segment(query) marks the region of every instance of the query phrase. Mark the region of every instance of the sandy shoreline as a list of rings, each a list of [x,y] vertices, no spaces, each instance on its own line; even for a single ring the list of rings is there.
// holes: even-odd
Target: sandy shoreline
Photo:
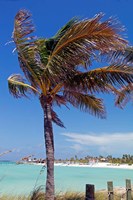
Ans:
[[[93,168],[110,168],[125,169],[129,169],[133,170],[133,165],[123,164],[113,164],[105,162],[97,162],[99,163],[87,164],[71,164],[57,163],[53,164],[56,166],[61,166],[76,167],[87,167],[90,168],[88,167]]]

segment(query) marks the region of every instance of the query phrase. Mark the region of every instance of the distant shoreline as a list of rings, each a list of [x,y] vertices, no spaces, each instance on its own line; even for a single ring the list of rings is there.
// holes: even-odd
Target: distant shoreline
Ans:
[[[133,165],[123,164],[115,164],[104,162],[96,162],[98,163],[86,164],[76,164],[78,163],[72,164],[59,163],[55,163],[54,166],[62,166],[62,167],[64,166],[67,167],[65,166],[70,167],[80,167],[95,168],[108,168],[123,169],[128,169],[133,170]],[[35,162],[35,165],[43,165],[45,164],[38,163],[36,164]]]
[[[77,164],[79,163],[55,163],[54,166],[67,167],[79,167],[94,168],[107,168],[122,169],[126,169],[133,170],[133,165],[123,164],[117,164],[106,162],[95,162],[97,163],[82,164],[84,163]],[[27,162],[20,163],[12,162],[8,161],[7,163],[12,164],[12,163],[16,164],[14,163],[19,164],[24,164],[35,165],[46,166],[46,164],[45,163],[41,163]],[[0,163],[3,163],[3,164],[7,162],[6,161],[2,161],[2,162],[0,160]]]

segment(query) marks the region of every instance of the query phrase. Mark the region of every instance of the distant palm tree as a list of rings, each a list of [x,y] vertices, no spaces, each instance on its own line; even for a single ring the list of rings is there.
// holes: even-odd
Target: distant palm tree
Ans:
[[[30,13],[25,10],[20,10],[16,15],[13,35],[13,39],[16,45],[16,49],[20,66],[25,76],[25,80],[21,75],[17,74],[12,75],[8,78],[9,90],[15,98],[25,97],[29,94],[33,93],[39,97],[40,102],[44,115],[44,133],[46,149],[47,170],[46,191],[46,200],[54,200],[54,147],[53,130],[52,121],[63,128],[65,126],[53,109],[55,105],[60,106],[69,103],[83,111],[87,111],[96,116],[103,118],[105,117],[105,111],[102,99],[94,97],[94,93],[117,92],[117,88],[124,86],[128,83],[132,82],[133,78],[133,68],[127,66],[111,65],[107,67],[99,68],[90,70],[89,66],[91,65],[93,61],[99,58],[100,54],[110,56],[112,51],[119,50],[123,50],[128,43],[118,34],[121,30],[114,21],[110,19],[101,23],[102,14],[97,14],[94,18],[82,20],[75,18],[71,20],[53,37],[49,39],[27,36],[34,31],[34,27],[30,19]],[[26,78],[27,84],[25,81]]]

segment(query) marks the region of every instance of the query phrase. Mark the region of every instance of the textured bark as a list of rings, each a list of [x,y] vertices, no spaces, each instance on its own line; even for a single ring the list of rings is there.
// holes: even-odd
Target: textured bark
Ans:
[[[42,95],[40,98],[41,105],[43,109],[44,113],[44,134],[45,142],[46,152],[47,170],[46,188],[46,199],[49,200],[54,200],[54,145],[52,121],[51,112],[51,103],[47,100],[49,99]]]

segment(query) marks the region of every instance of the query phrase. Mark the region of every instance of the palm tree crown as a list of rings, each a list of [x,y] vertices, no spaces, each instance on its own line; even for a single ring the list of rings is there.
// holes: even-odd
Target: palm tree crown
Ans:
[[[81,20],[74,18],[67,23],[55,36],[50,39],[45,39],[43,38],[39,39],[28,35],[34,31],[34,27],[30,18],[31,14],[25,10],[20,10],[15,18],[15,25],[13,34],[13,38],[17,49],[20,66],[28,82],[26,84],[24,78],[17,74],[10,76],[8,80],[10,92],[17,98],[25,96],[29,93],[48,95],[51,102],[53,101],[58,105],[65,104],[68,102],[84,111],[88,111],[100,117],[104,117],[104,108],[101,100],[92,95],[95,92],[106,92],[114,89],[110,86],[124,86],[126,82],[131,82],[133,76],[132,73],[132,68],[126,66],[112,65],[108,67],[105,67],[84,72],[79,70],[77,66],[82,66],[85,70],[89,64],[91,66],[92,61],[98,57],[97,50],[102,54],[106,54],[109,56],[112,51],[124,49],[127,42],[123,39],[122,39],[118,33],[120,30],[115,23],[115,26],[110,19],[102,23],[100,20],[103,15],[101,14],[96,15],[94,18],[90,19]],[[53,116],[56,116],[54,112]]]

